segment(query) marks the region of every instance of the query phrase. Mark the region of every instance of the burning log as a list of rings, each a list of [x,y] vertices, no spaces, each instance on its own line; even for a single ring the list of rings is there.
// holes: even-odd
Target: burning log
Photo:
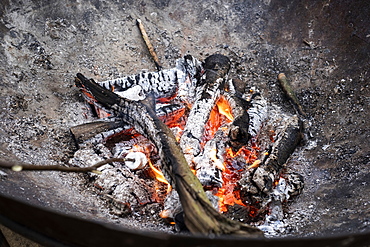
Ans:
[[[193,233],[214,234],[218,235],[225,234],[239,234],[252,237],[258,236],[262,236],[262,232],[256,228],[231,220],[218,213],[213,207],[196,176],[192,173],[180,147],[177,142],[175,137],[172,132],[157,116],[154,110],[153,103],[149,97],[144,101],[134,101],[121,98],[116,94],[100,86],[93,81],[86,79],[83,75],[77,74],[76,84],[86,94],[94,96],[96,102],[103,107],[112,109],[116,115],[121,117],[123,121],[135,127],[136,130],[145,136],[154,143],[158,150],[159,155],[162,161],[162,170],[168,180],[178,193],[184,211],[186,227]],[[217,89],[220,86],[214,83],[225,73],[225,67],[218,68],[215,63],[215,71],[211,71],[211,76],[206,79],[213,78],[213,89]]]
[[[198,155],[201,151],[201,144],[205,126],[210,116],[210,114],[218,99],[221,93],[221,90],[225,82],[224,76],[225,77],[230,67],[230,62],[227,57],[220,55],[215,55],[206,59],[204,67],[206,72],[203,76],[197,89],[195,102],[188,117],[184,132],[180,140],[180,145],[184,151],[185,157],[190,165],[193,161],[194,157]]]
[[[263,201],[263,198],[269,195],[273,189],[274,183],[278,178],[284,165],[302,138],[302,123],[298,117],[295,115],[283,119],[282,128],[276,130],[276,137],[273,144],[264,156],[261,163],[258,168],[251,170],[247,170],[239,182],[241,189],[242,196],[246,201],[257,202]]]
[[[125,93],[126,91],[138,86],[144,95],[153,94],[157,101],[165,102],[171,100],[177,93],[180,97],[183,95],[189,95],[189,92],[194,91],[195,86],[202,70],[201,64],[197,59],[190,55],[188,55],[183,58],[178,60],[175,68],[162,70],[157,72],[143,72],[139,74],[100,82],[97,83],[104,88],[114,92],[121,96],[126,98],[131,93],[135,94],[135,92]]]

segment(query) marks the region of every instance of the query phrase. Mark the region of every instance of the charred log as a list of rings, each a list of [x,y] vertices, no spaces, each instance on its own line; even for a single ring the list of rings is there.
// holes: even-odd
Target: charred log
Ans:
[[[124,129],[130,128],[129,126],[125,126],[123,122],[119,119],[113,119],[111,120],[103,121],[99,121],[88,123],[83,124],[71,127],[70,130],[74,137],[77,143],[80,144],[94,137],[98,139],[100,138],[102,139],[106,137],[103,133],[111,131],[113,130],[113,134]],[[112,133],[108,133],[107,136],[112,134]],[[118,127],[120,129],[117,131]]]
[[[242,146],[246,145],[250,138],[249,129],[249,115],[247,111],[250,106],[250,102],[249,102],[238,96],[225,93],[227,99],[232,109],[233,114],[235,118],[230,127],[228,135],[229,139],[229,144],[235,152],[239,150]]]
[[[204,132],[204,128],[209,118],[211,112],[215,104],[221,93],[221,90],[225,84],[224,78],[227,74],[230,67],[230,61],[227,57],[217,54],[209,57],[205,60],[204,67],[206,71],[201,80],[196,95],[196,99],[190,113],[182,136],[180,140],[180,145],[184,151],[186,159],[189,163],[193,162],[193,158],[201,153],[201,145],[200,145]]]
[[[278,179],[282,169],[287,160],[302,139],[302,124],[299,118],[295,115],[287,119],[285,123],[285,127],[279,130],[275,141],[271,148],[269,153],[265,155],[262,164],[254,170],[248,170],[244,173],[242,178],[239,182],[242,188],[242,194],[245,200],[253,202],[262,201],[263,198],[269,195],[273,188],[274,182]]]

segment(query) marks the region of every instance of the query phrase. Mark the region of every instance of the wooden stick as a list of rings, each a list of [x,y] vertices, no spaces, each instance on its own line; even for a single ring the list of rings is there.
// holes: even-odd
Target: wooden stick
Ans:
[[[157,69],[159,72],[162,68],[162,67],[160,63],[159,59],[154,49],[154,48],[151,43],[144,27],[140,19],[137,19],[137,25],[141,33],[143,39],[147,47],[152,58],[153,59]]]
[[[111,158],[99,162],[92,166],[86,167],[68,167],[57,165],[37,165],[20,162],[8,161],[0,161],[0,167],[2,168],[11,169],[14,171],[30,170],[33,171],[37,170],[50,171],[76,172],[92,172],[99,173],[96,169],[106,164],[114,162],[123,162],[128,161],[128,159],[120,158]],[[129,159],[131,160],[129,161],[135,161],[133,160]]]
[[[298,112],[300,114],[305,117],[307,116],[305,112],[303,111],[302,107],[299,102],[298,98],[297,98],[291,85],[287,79],[284,73],[280,73],[278,76],[278,80],[282,88],[285,93],[289,98]]]

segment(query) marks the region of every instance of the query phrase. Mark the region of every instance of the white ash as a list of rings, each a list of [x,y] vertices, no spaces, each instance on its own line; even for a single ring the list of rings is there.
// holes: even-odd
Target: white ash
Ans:
[[[284,221],[284,216],[283,205],[282,203],[290,198],[289,190],[291,190],[290,186],[287,183],[286,179],[280,178],[277,185],[273,190],[270,195],[269,200],[265,203],[269,203],[270,214],[266,216],[265,221],[263,225],[257,227],[264,231],[267,236],[272,236],[277,235],[283,233],[286,229],[286,224]]]
[[[80,149],[75,152],[74,156],[69,162],[72,166],[85,167],[87,167],[92,166],[101,161],[104,159],[94,152],[94,150],[90,149]]]
[[[9,175],[3,171],[0,170],[0,177],[6,177]]]
[[[138,85],[136,85],[132,87],[127,89],[127,90],[120,92],[116,92],[120,97],[131,100],[136,101],[144,100],[146,97],[146,96],[142,87]]]
[[[260,95],[256,95],[251,101],[251,106],[248,110],[250,121],[248,132],[253,137],[257,137],[261,130],[262,126],[262,125],[267,119],[269,115],[267,103],[266,99],[265,99]]]
[[[107,168],[103,170],[101,174],[96,176],[94,183],[97,187],[101,189],[102,195],[110,195],[118,202],[129,205],[132,210],[134,210],[141,207],[141,206],[152,202],[150,194],[151,190],[144,180],[139,178],[132,172],[127,168],[121,164],[115,162],[114,165]]]
[[[166,198],[164,202],[164,207],[162,213],[162,217],[167,218],[175,218],[175,217],[178,213],[182,212],[182,206],[180,202],[179,196],[176,190],[172,190],[166,197]]]
[[[223,156],[225,152],[227,136],[225,133],[228,131],[217,131],[213,139],[212,139],[206,143],[202,151],[203,152],[194,158],[195,167],[196,171],[196,175],[200,181],[203,186],[207,187],[211,187],[211,186],[220,188],[224,182],[222,178],[222,171],[224,168],[224,160]]]

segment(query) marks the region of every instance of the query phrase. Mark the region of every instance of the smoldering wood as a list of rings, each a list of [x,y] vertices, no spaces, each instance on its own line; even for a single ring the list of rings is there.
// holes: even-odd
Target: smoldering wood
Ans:
[[[250,120],[250,122],[248,132],[249,133],[251,137],[256,138],[259,134],[261,130],[262,126],[262,125],[266,120],[268,117],[268,108],[266,99],[265,99],[258,93],[253,94],[255,95],[251,95],[250,104],[248,111],[247,110]]]
[[[213,138],[207,142],[205,144],[202,151],[198,156],[194,158],[195,164],[196,175],[200,181],[203,186],[207,188],[221,188],[223,183],[222,174],[224,159],[226,145],[228,139],[226,131],[219,130],[215,134]]]
[[[200,74],[203,69],[200,62],[191,55],[187,55],[182,58],[178,59],[174,68],[161,70],[157,72],[142,72],[138,74],[130,75],[114,79],[97,82],[99,85],[124,97],[126,91],[135,86],[140,86],[144,95],[153,94],[156,99],[159,100],[173,97],[176,93],[181,99],[184,95],[191,97],[191,93],[195,91],[196,85],[200,77]]]
[[[216,102],[220,95],[220,88],[223,82],[223,78],[220,77],[211,79],[213,77],[217,74],[215,72],[208,70],[205,75],[205,79],[202,86],[199,86],[199,90],[196,96],[196,100],[189,114],[184,130],[183,134],[180,139],[180,145],[184,151],[185,156],[188,162],[191,163],[193,162],[193,158],[198,155],[201,151],[201,145],[200,145],[204,131],[205,126],[209,118],[211,112]]]
[[[264,200],[261,198],[268,196],[272,190],[274,181],[278,178],[284,165],[299,143],[302,138],[302,123],[296,114],[286,119],[282,127],[278,131],[275,141],[271,147],[268,154],[266,154],[261,165],[257,168],[253,170],[247,170],[243,175],[239,182],[240,186],[242,187],[241,192],[246,201],[250,201],[255,202]]]
[[[224,94],[231,107],[233,115],[235,118],[232,123],[229,129],[228,134],[229,139],[228,144],[232,147],[234,151],[238,151],[242,146],[246,145],[250,138],[249,129],[249,115],[247,111],[250,107],[250,103],[241,97],[236,94],[232,94],[225,92]]]
[[[204,128],[209,118],[211,112],[225,85],[226,78],[224,78],[227,74],[230,68],[230,60],[225,56],[217,54],[207,57],[203,65],[205,72],[200,81],[196,89],[195,103],[193,105],[187,120],[183,134],[180,139],[180,145],[182,148],[186,158],[189,164],[193,162],[193,158],[201,152],[201,143],[204,132]]]
[[[110,91],[99,86],[92,81],[87,79],[80,74],[75,84],[95,96],[95,91],[97,91],[95,99],[104,106],[109,107],[126,122],[131,124],[139,132],[145,136],[155,144],[162,162],[162,170],[171,184],[179,194],[180,199],[185,215],[185,223],[188,229],[193,233],[214,234],[218,235],[225,234],[239,234],[252,237],[261,236],[262,232],[258,229],[229,219],[223,216],[214,209],[205,192],[202,185],[197,178],[191,171],[182,151],[175,138],[172,132],[156,115],[153,109],[153,102],[149,100],[142,102],[129,101],[122,98]],[[106,102],[107,96],[111,98]]]
[[[126,163],[118,162],[110,162],[98,168],[99,174],[92,173],[88,174],[90,183],[98,190],[102,199],[111,202],[109,208],[113,214],[126,216],[132,212],[137,212],[147,205],[156,202],[156,192],[154,186],[152,186],[153,180],[146,181],[138,176],[139,172],[133,172],[127,163],[128,159],[132,163],[137,162],[137,157],[133,156],[131,160],[126,156]],[[75,152],[74,157],[69,162],[70,165],[80,167],[87,167],[94,163],[105,160],[107,157],[111,157],[111,151],[104,145],[95,145],[94,150],[90,148],[82,148]]]

